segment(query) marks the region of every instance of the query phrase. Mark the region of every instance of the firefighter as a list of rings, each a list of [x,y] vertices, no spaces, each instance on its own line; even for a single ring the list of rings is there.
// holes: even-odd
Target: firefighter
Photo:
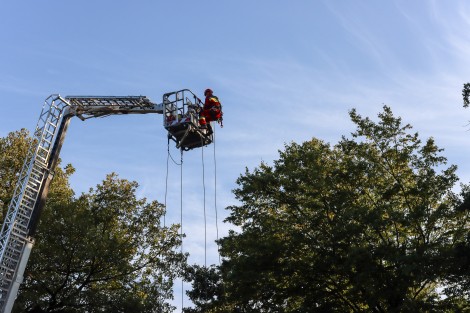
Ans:
[[[212,128],[209,122],[215,121],[219,122],[223,128],[222,119],[222,115],[223,115],[220,102],[217,96],[213,95],[213,90],[209,89],[204,90],[205,100],[203,108],[201,114],[200,123],[202,127],[206,126],[210,135],[212,132]]]

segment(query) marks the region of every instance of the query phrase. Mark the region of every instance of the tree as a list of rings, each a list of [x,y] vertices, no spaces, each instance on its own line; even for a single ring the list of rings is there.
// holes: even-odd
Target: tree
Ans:
[[[174,308],[165,301],[172,298],[172,287],[174,278],[182,274],[182,267],[185,263],[186,256],[176,252],[181,241],[177,224],[166,227],[160,227],[160,219],[165,209],[156,201],[149,202],[144,198],[140,199],[135,195],[139,184],[118,178],[116,174],[109,174],[105,180],[94,189],[77,197],[69,184],[69,178],[75,170],[70,164],[62,168],[58,166],[55,170],[47,202],[36,235],[36,242],[25,273],[25,280],[15,303],[14,312],[169,312]],[[16,181],[16,174],[20,170],[31,140],[26,130],[20,130],[0,139],[0,198],[6,206],[10,200]]]
[[[467,227],[461,229],[461,234],[456,237],[456,243],[450,252],[451,256],[450,260],[446,263],[448,267],[448,276],[446,282],[447,283],[445,291],[446,294],[449,299],[456,299],[456,301],[461,301],[460,299],[466,300],[468,304],[470,297],[470,230],[467,223]],[[468,217],[470,210],[470,185],[463,185],[462,190],[460,194],[460,198],[457,203],[457,210]]]
[[[208,267],[195,264],[195,265],[187,267],[185,274],[185,280],[191,282],[192,282],[192,289],[185,292],[193,303],[194,303],[195,307],[188,307],[183,309],[183,313],[195,313],[230,312],[234,312],[232,306],[225,306],[223,284],[221,278],[220,269],[214,265]]]
[[[7,206],[13,195],[17,180],[17,173],[20,172],[22,166],[27,152],[32,140],[29,135],[29,132],[25,129],[21,129],[20,131],[12,132],[8,134],[5,138],[0,138],[0,215],[1,213],[0,219],[3,223],[3,218],[6,214]]]
[[[470,83],[466,83],[463,85],[462,94],[464,104],[463,105],[464,107],[468,107],[470,103],[470,99],[469,101],[470,95]]]
[[[251,172],[247,170],[237,181],[239,186],[234,192],[241,204],[229,207],[231,214],[226,220],[239,227],[240,231],[232,231],[220,241],[223,262],[221,268],[224,293],[224,305],[240,312],[382,312],[455,311],[469,306],[465,299],[457,295],[444,299],[440,291],[448,277],[448,264],[457,243],[463,241],[468,227],[468,211],[458,209],[462,199],[452,191],[457,180],[456,166],[445,167],[446,159],[431,137],[422,143],[417,133],[410,133],[411,125],[403,125],[401,118],[395,116],[386,105],[377,122],[362,117],[354,110],[350,111],[350,117],[357,127],[351,138],[344,137],[333,147],[315,138],[302,144],[290,143],[271,167],[263,163]],[[211,310],[218,313],[219,303],[215,302]]]

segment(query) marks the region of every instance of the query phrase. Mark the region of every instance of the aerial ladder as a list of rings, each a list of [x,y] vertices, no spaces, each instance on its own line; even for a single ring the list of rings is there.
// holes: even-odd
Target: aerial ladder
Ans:
[[[154,113],[163,115],[163,125],[168,133],[168,140],[176,142],[176,147],[182,150],[189,150],[211,144],[213,140],[212,134],[200,126],[198,118],[201,102],[197,96],[188,89],[181,90],[164,94],[162,103],[158,104],[154,103],[145,96],[72,96],[62,97],[57,94],[50,96],[46,99],[35,130],[33,136],[33,141],[29,149],[17,182],[15,190],[7,211],[0,234],[0,313],[10,313],[22,282],[24,273],[34,241],[34,237],[42,209],[44,208],[49,188],[59,156],[70,120],[75,116],[83,121],[90,118],[124,114],[143,114]]]

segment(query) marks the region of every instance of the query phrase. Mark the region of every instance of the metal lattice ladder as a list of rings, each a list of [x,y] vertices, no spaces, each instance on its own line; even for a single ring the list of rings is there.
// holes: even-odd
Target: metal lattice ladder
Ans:
[[[30,253],[24,249],[29,245],[32,245],[32,240],[28,235],[28,226],[44,179],[48,174],[48,164],[51,152],[53,148],[58,129],[62,119],[64,108],[67,104],[62,101],[55,101],[59,98],[53,95],[46,99],[38,122],[35,131],[33,141],[28,151],[24,164],[20,173],[14,194],[8,208],[0,234],[0,311],[8,311],[5,307],[8,297],[12,296],[15,297],[19,286],[23,278],[17,276],[17,269],[24,253]]]

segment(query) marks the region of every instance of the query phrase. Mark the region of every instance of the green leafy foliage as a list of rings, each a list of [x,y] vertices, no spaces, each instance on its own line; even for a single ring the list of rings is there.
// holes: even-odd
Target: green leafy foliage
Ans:
[[[463,101],[464,105],[462,106],[467,107],[468,107],[470,103],[470,99],[469,101],[470,95],[470,83],[465,83],[463,86],[462,93]]]
[[[185,280],[193,283],[193,289],[186,292],[190,299],[193,300],[195,307],[188,308],[184,308],[182,312],[189,313],[195,313],[228,312],[233,312],[232,307],[224,307],[224,291],[219,268],[213,265],[209,267],[194,265],[187,268],[185,274]],[[213,310],[214,306],[218,309]]]
[[[0,219],[3,223],[3,218],[6,213],[7,207],[13,195],[17,180],[17,175],[21,169],[29,147],[32,141],[27,130],[22,128],[20,131],[12,132],[5,137],[0,139],[0,215],[1,213]]]
[[[212,312],[225,312],[223,307],[242,312],[394,312],[455,311],[469,309],[468,302],[462,295],[448,293],[445,299],[442,292],[458,245],[465,240],[468,229],[467,199],[454,194],[453,189],[457,180],[456,166],[446,166],[446,160],[432,138],[422,142],[417,133],[411,133],[411,125],[403,125],[401,118],[394,116],[390,108],[385,105],[377,122],[362,117],[353,109],[349,115],[358,128],[349,139],[345,137],[333,147],[315,138],[302,144],[291,143],[285,146],[274,166],[263,164],[252,171],[247,171],[237,181],[239,186],[234,192],[241,204],[229,207],[230,213],[227,221],[237,226],[240,231],[233,231],[219,241],[224,260],[220,269],[223,283],[223,301],[209,301]],[[465,260],[461,259],[463,271],[468,268]],[[455,285],[462,281],[456,278]]]
[[[449,275],[447,281],[447,287],[445,290],[447,297],[451,300],[457,299],[458,302],[462,298],[468,301],[470,298],[470,232],[468,223],[462,223],[459,235],[455,237],[456,241],[455,245],[451,251],[451,259],[447,263]],[[470,213],[470,185],[463,185],[459,200],[457,202],[457,210],[462,214],[468,217]]]

